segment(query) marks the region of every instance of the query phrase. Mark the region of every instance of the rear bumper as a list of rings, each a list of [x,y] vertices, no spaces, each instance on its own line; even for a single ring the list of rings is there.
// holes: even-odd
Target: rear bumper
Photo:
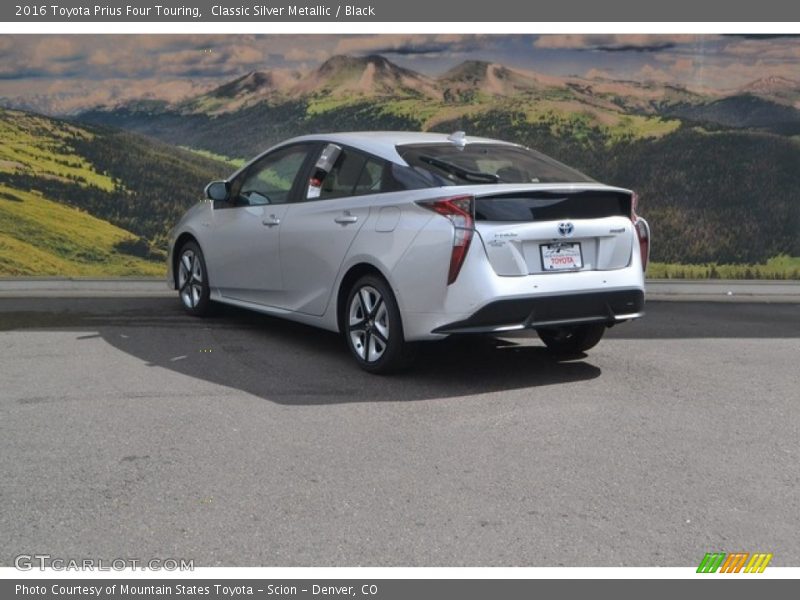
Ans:
[[[644,294],[640,288],[608,291],[541,296],[500,300],[489,303],[467,318],[437,327],[432,333],[439,334],[472,333],[487,333],[518,330],[529,328],[550,327],[599,322],[611,324],[637,318],[643,316]]]

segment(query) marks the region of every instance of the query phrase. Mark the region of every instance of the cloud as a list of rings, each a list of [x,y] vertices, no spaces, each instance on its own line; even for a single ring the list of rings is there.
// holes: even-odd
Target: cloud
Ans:
[[[671,70],[669,71],[661,68],[655,67],[649,64],[646,64],[640,68],[636,74],[638,79],[645,81],[651,81],[663,83],[676,81],[676,78]]]
[[[673,48],[680,45],[702,42],[718,36],[702,36],[687,34],[639,34],[635,35],[623,34],[568,34],[566,35],[541,35],[533,43],[535,48],[586,50],[613,52],[656,52]]]
[[[295,62],[302,60],[323,60],[340,38],[331,36],[293,36],[289,44],[285,36],[249,35],[79,35],[70,36],[32,35],[28,36],[2,36],[0,48],[0,76],[8,78],[18,77],[79,76],[89,79],[122,78],[142,78],[162,76],[215,77],[251,70],[270,68],[272,62]],[[305,56],[301,59],[297,53],[302,51]]]
[[[675,60],[672,66],[672,71],[676,73],[689,73],[693,72],[696,68],[696,64],[694,58],[679,58]]]
[[[305,62],[307,61],[322,62],[330,57],[330,51],[323,49],[305,48],[293,47],[287,51],[284,57],[287,61],[296,62]]]
[[[589,79],[614,79],[614,75],[608,70],[602,69],[592,68],[587,70],[583,77]]]
[[[757,57],[760,59],[768,59],[789,61],[800,59],[800,37],[784,37],[780,38],[754,38],[746,39],[727,44],[721,51],[725,54],[737,57]]]
[[[30,54],[30,59],[33,64],[40,66],[46,65],[51,62],[69,62],[82,60],[86,55],[86,49],[81,45],[79,41],[68,36],[64,37],[54,37],[47,39],[41,39],[37,40]]]
[[[391,35],[357,36],[343,38],[335,45],[334,54],[393,54],[406,56],[415,55],[434,55],[449,54],[474,51],[486,48],[494,43],[490,36],[450,34],[420,35]]]
[[[757,39],[755,40],[786,38],[796,39],[800,38],[797,34],[732,34],[731,37],[738,37],[744,39]]]

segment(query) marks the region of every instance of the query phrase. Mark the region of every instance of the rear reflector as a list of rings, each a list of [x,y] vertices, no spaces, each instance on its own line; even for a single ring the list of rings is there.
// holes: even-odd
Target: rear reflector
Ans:
[[[642,217],[638,217],[634,223],[639,243],[642,267],[643,270],[646,270],[649,258],[650,240],[650,231],[648,223]]]
[[[634,192],[632,196],[631,211],[631,219],[635,228],[639,244],[642,268],[644,272],[646,269],[649,258],[650,244],[650,231],[648,222],[637,215],[636,211],[638,207],[638,195]]]
[[[454,230],[453,243],[447,281],[448,285],[456,281],[470,246],[474,231],[474,196],[457,196],[443,199],[417,202],[419,206],[435,212],[447,218],[453,224]]]

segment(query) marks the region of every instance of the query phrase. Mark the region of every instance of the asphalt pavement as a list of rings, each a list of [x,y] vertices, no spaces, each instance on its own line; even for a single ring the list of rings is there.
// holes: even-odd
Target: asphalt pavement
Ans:
[[[772,552],[774,566],[800,566],[800,377],[800,305],[789,303],[649,302],[645,319],[612,328],[597,348],[571,361],[557,361],[529,334],[500,339],[466,338],[425,345],[414,370],[396,377],[376,377],[357,370],[337,335],[232,308],[207,321],[185,316],[173,296],[128,297],[118,294],[105,297],[0,297],[0,565],[10,566],[16,554],[46,553],[66,558],[193,558],[196,566],[693,566],[709,551]]]

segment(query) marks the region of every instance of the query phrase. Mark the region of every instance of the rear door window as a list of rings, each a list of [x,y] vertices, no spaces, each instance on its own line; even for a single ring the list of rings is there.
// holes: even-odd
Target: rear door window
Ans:
[[[390,167],[386,161],[351,148],[343,147],[332,167],[326,172],[313,174],[308,186],[305,199],[311,200],[316,199],[320,200],[380,193],[405,189],[392,175]]]

